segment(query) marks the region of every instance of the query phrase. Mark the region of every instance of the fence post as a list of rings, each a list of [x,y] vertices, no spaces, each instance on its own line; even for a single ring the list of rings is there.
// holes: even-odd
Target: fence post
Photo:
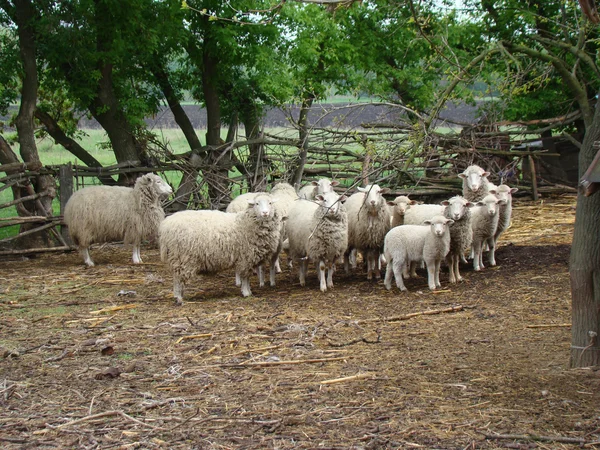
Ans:
[[[69,162],[68,164],[59,166],[60,194],[60,212],[61,216],[64,216],[64,212],[65,206],[70,197],[73,193],[73,171],[72,164]],[[65,225],[61,225],[61,235],[67,244],[71,245],[73,244],[69,235],[68,229]]]

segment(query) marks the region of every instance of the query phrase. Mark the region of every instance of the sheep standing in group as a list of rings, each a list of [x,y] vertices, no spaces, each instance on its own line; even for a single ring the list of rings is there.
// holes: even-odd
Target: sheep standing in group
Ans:
[[[490,184],[487,177],[491,174],[477,165],[471,165],[465,169],[465,171],[457,175],[463,180],[462,187],[463,196],[467,201],[476,202],[482,200],[489,192]]]
[[[314,200],[318,194],[324,194],[328,192],[334,192],[334,186],[340,185],[338,181],[332,181],[326,178],[322,178],[317,181],[313,181],[309,184],[303,187],[299,190],[298,197],[301,199]]]
[[[178,212],[165,219],[159,227],[160,259],[169,266],[173,274],[173,293],[177,304],[182,304],[185,284],[196,274],[214,273],[233,268],[240,277],[242,295],[246,297],[252,295],[249,282],[253,269],[273,254],[280,244],[281,218],[274,205],[274,198],[267,194],[259,194],[247,200],[248,209],[236,214],[210,210],[194,211],[190,210]]]
[[[518,188],[510,188],[508,185],[502,184],[495,189],[495,196],[500,200],[504,200],[506,203],[500,205],[498,226],[494,238],[495,246],[497,246],[498,240],[501,234],[509,228],[510,226],[512,214],[512,194],[518,191]]]
[[[447,256],[447,260],[449,267],[449,279],[450,283],[456,283],[462,280],[459,269],[460,262],[464,256],[464,252],[471,247],[473,234],[472,229],[472,223],[471,209],[474,205],[474,203],[467,201],[463,196],[455,196],[441,203],[445,206],[444,216],[455,221],[450,228],[450,249]]]
[[[270,194],[275,200],[274,204],[278,214],[282,218],[281,227],[281,241],[279,245],[272,255],[264,262],[257,267],[260,287],[264,287],[264,264],[269,261],[270,267],[270,286],[276,286],[275,274],[281,272],[279,260],[279,256],[282,250],[284,241],[287,237],[286,224],[286,218],[291,207],[298,198],[296,191],[290,184],[281,182],[275,185],[271,190]],[[248,200],[254,198],[260,194],[265,194],[265,192],[260,192],[256,193],[246,193],[234,198],[225,211],[231,213],[236,213],[247,209]],[[236,279],[239,283],[239,275],[236,273]]]
[[[487,243],[489,250],[489,262],[491,266],[496,266],[495,255],[495,242],[494,237],[498,227],[499,215],[499,206],[506,204],[506,200],[500,200],[493,194],[488,194],[472,208],[471,212],[472,216],[472,234],[473,266],[475,271],[479,271],[484,268],[482,255],[484,243]]]
[[[390,208],[391,222],[391,228],[404,224],[404,217],[407,211],[413,206],[418,203],[407,196],[402,195],[397,197],[392,201],[388,201],[387,203]]]
[[[299,200],[294,204],[289,213],[287,225],[289,244],[289,256],[296,262],[299,269],[299,277],[300,285],[304,287],[307,268],[309,260],[314,261],[319,275],[320,285],[320,290],[325,293],[328,288],[333,288],[333,276],[336,260],[343,256],[348,244],[348,220],[346,210],[342,202],[346,200],[345,196],[340,197],[335,191],[316,195],[315,201]]]
[[[77,245],[86,265],[94,267],[94,263],[89,254],[89,248],[91,244],[110,242],[123,240],[125,244],[133,244],[133,252],[132,259],[134,264],[141,264],[140,247],[142,240],[147,240],[155,238],[160,224],[165,216],[161,203],[161,198],[172,194],[172,188],[156,174],[147,174],[138,178],[133,188],[118,186],[93,186],[84,188],[74,193],[65,206],[64,219],[73,242]]]
[[[441,215],[437,215],[425,221],[425,225],[402,225],[391,229],[385,237],[384,254],[388,263],[384,283],[387,290],[391,289],[392,273],[395,279],[397,287],[402,291],[407,291],[403,281],[403,274],[407,266],[414,262],[424,261],[427,265],[429,290],[434,290],[441,287],[439,279],[440,266],[450,249],[450,234],[449,227],[454,221]]]
[[[361,188],[347,200],[345,204],[348,215],[348,248],[344,256],[344,264],[346,272],[350,272],[350,253],[355,249],[361,252],[367,264],[367,279],[380,278],[379,257],[382,252],[385,237],[391,226],[390,214],[383,194],[389,192],[388,188],[381,188],[376,184]]]

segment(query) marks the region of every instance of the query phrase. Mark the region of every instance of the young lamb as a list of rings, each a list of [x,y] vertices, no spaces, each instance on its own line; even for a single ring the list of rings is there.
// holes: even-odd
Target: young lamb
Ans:
[[[123,240],[125,244],[133,244],[133,252],[132,259],[134,264],[141,264],[140,247],[142,239],[151,239],[156,237],[159,225],[165,217],[160,198],[168,196],[173,192],[172,188],[157,175],[153,174],[147,174],[138,178],[133,188],[118,186],[92,186],[84,188],[74,193],[65,206],[64,219],[73,242],[77,245],[86,265],[92,267],[94,263],[89,254],[89,248],[91,244]]]
[[[425,221],[425,225],[402,225],[391,229],[385,237],[384,254],[388,264],[384,282],[386,289],[391,290],[392,274],[400,291],[407,291],[403,281],[403,272],[410,263],[423,261],[427,264],[429,290],[434,290],[440,287],[439,275],[441,262],[446,256],[450,249],[450,236],[449,227],[454,221],[438,214],[431,219]]]
[[[463,179],[462,190],[464,198],[472,202],[481,201],[489,192],[489,183],[487,177],[491,174],[475,164],[467,167],[464,172],[458,175],[459,177]]]
[[[471,208],[476,205],[459,196],[455,196],[441,203],[445,206],[444,216],[455,221],[450,228],[450,249],[447,256],[447,260],[449,267],[449,279],[450,283],[456,283],[462,280],[459,270],[459,264],[463,256],[465,251],[471,247],[472,240],[471,215]]]
[[[502,184],[495,189],[496,197],[500,200],[504,200],[506,203],[500,206],[499,215],[498,227],[494,237],[496,247],[500,235],[510,227],[512,212],[512,194],[518,191],[518,188],[510,188],[508,185]]]
[[[407,210],[404,216],[404,224],[409,225],[422,225],[424,221],[430,219],[435,216],[444,214],[445,207],[441,204],[420,204],[414,206]]]
[[[489,262],[491,266],[496,266],[495,255],[495,244],[494,237],[498,227],[499,213],[499,206],[506,204],[506,200],[500,200],[493,194],[488,194],[472,208],[471,212],[472,216],[472,225],[473,239],[472,243],[473,255],[473,266],[475,271],[479,271],[484,268],[482,255],[484,243],[487,243],[489,247]]]
[[[348,215],[348,247],[344,256],[344,264],[346,272],[350,272],[350,253],[355,249],[361,252],[367,263],[367,279],[371,280],[375,274],[376,279],[380,279],[379,257],[382,252],[385,237],[391,226],[390,216],[386,201],[383,196],[389,189],[380,187],[375,184],[361,188],[347,200],[345,204]]]
[[[269,193],[276,200],[275,207],[279,215],[282,219],[281,226],[281,242],[280,244],[269,260],[270,266],[270,285],[274,287],[276,283],[275,274],[281,272],[279,260],[279,256],[282,250],[284,240],[287,239],[286,222],[285,220],[291,207],[298,198],[296,191],[289,183],[276,183]],[[225,211],[231,213],[236,213],[247,209],[248,200],[266,192],[258,192],[256,193],[246,193],[234,198]],[[264,263],[257,267],[259,278],[259,283],[260,287],[264,287]],[[239,275],[235,278],[239,281]]]
[[[404,217],[406,213],[412,206],[417,204],[416,200],[411,200],[406,196],[397,196],[393,201],[388,201],[387,203],[390,208],[391,222],[391,228],[404,224]]]
[[[267,194],[260,194],[247,201],[247,210],[235,214],[210,210],[177,212],[163,221],[159,228],[159,239],[161,260],[169,266],[173,274],[173,293],[177,303],[182,304],[185,284],[196,274],[215,273],[234,267],[241,280],[241,292],[244,297],[252,295],[249,280],[254,268],[271,256],[276,250],[280,242],[281,219],[274,206],[274,198]]]
[[[305,186],[300,189],[298,195],[300,199],[314,200],[318,194],[322,194],[334,191],[333,187],[339,185],[339,181],[332,181],[326,178],[322,178],[317,181],[313,181],[309,184]]]
[[[346,198],[334,192],[329,192],[317,195],[315,201],[301,200],[295,203],[289,213],[287,226],[289,242],[289,256],[298,263],[300,285],[304,287],[308,260],[314,261],[319,275],[320,285],[320,290],[325,293],[328,288],[334,288],[332,279],[336,261],[343,256],[348,244],[348,221],[346,209],[342,203]]]

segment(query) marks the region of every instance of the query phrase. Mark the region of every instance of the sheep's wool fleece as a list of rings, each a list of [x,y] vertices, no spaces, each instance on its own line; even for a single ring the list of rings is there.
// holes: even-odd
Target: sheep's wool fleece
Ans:
[[[252,207],[243,212],[235,214],[216,211],[184,211],[176,213],[164,220],[159,229],[161,259],[184,281],[199,273],[215,273],[233,267],[243,278],[251,275],[253,269],[268,258],[277,249],[280,239],[280,227],[281,221],[277,212],[267,218],[257,218]]]
[[[489,191],[489,182],[486,177],[482,177],[480,188],[475,191],[473,191],[468,187],[467,180],[463,178],[462,187],[463,197],[469,201],[476,202],[481,200],[488,195]],[[484,171],[478,166],[474,165],[467,168],[464,173],[467,175],[471,172],[479,173]]]
[[[454,220],[454,224],[449,227],[450,235],[450,253],[460,255],[471,246],[473,234],[471,225],[472,219],[470,208],[466,208],[464,215],[459,219],[457,220],[452,217],[450,217],[449,208],[444,209],[444,215],[446,218]]]
[[[383,248],[385,236],[391,227],[390,213],[383,197],[380,204],[377,209],[377,216],[369,216],[368,208],[364,204],[366,197],[365,193],[359,192],[350,196],[345,205],[348,216],[348,244],[349,248],[355,248],[359,250],[374,250]]]
[[[151,239],[155,237],[159,226],[165,216],[157,195],[151,188],[141,182],[143,177],[136,182],[135,188],[116,186],[93,186],[84,188],[74,193],[69,200],[65,208],[64,218],[74,243],[82,247],[87,247],[93,243],[99,243],[123,240],[125,244],[137,244],[143,239]]]
[[[344,254],[348,243],[348,222],[347,215],[344,205],[340,204],[338,214],[333,217],[326,215],[326,209],[314,202],[305,200],[300,200],[295,203],[290,211],[287,224],[290,247],[289,251],[291,258],[302,258],[307,256],[315,262],[322,260],[329,262],[333,262]]]

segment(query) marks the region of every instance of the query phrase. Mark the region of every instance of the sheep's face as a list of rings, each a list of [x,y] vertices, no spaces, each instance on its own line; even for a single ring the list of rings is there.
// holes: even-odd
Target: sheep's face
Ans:
[[[262,194],[257,196],[253,199],[249,199],[248,202],[249,208],[252,208],[255,214],[258,219],[265,219],[272,218],[275,212],[273,204],[278,200],[269,195]]]
[[[399,196],[393,201],[387,202],[388,205],[392,207],[394,214],[400,216],[404,216],[407,210],[410,209],[410,206],[414,205],[418,202],[411,200],[406,196]]]
[[[313,181],[312,184],[316,189],[316,193],[318,194],[322,194],[330,192],[334,192],[334,191],[333,187],[339,184],[339,182],[337,181],[332,181],[326,178],[322,178],[317,181]]]
[[[369,185],[364,188],[359,187],[358,191],[365,193],[364,205],[371,214],[376,214],[385,204],[385,200],[383,194],[389,192],[389,188],[381,188],[375,184],[373,185]]]
[[[489,177],[489,172],[484,171],[481,167],[474,165],[468,167],[464,172],[458,175],[461,178],[466,181],[467,187],[473,192],[477,192],[481,187],[484,182],[483,178]]]
[[[485,197],[479,202],[476,204],[479,206],[483,206],[490,217],[492,217],[497,214],[498,210],[498,206],[506,204],[506,200],[499,200],[494,194],[490,194]]]
[[[173,190],[162,178],[155,174],[147,174],[139,179],[139,182],[144,184],[152,189],[156,194],[160,198],[165,198],[169,196],[173,193]]]
[[[475,205],[460,196],[452,197],[449,201],[443,201],[441,205],[446,206],[448,212],[448,216],[455,221],[459,220],[464,217],[469,208],[473,207]]]
[[[495,196],[500,200],[503,200],[508,203],[508,201],[512,198],[512,194],[518,191],[518,188],[510,188],[509,186],[505,185],[500,185],[496,190]]]
[[[326,210],[325,215],[329,217],[337,217],[339,214],[342,202],[346,200],[345,196],[340,197],[337,193],[333,192],[326,192],[328,193],[319,194],[315,197],[320,206]]]
[[[437,237],[442,237],[448,232],[449,226],[455,222],[451,219],[448,219],[443,216],[439,215],[432,218],[433,219],[425,220],[423,223],[430,226],[431,232]]]

